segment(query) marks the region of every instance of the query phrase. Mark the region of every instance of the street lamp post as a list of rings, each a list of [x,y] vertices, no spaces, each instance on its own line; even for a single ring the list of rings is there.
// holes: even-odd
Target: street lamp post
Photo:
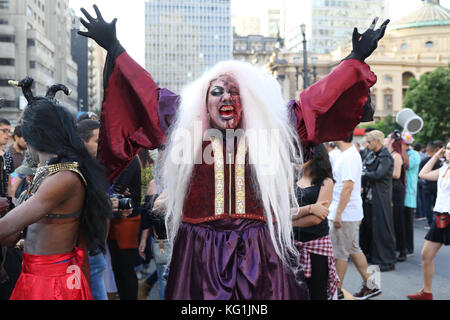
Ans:
[[[294,56],[293,61],[294,59],[294,64],[296,72],[295,77],[296,75],[296,90],[298,90],[298,86],[299,70],[299,58],[300,60],[299,56],[295,55],[297,56]]]
[[[306,35],[306,27],[304,23],[300,25],[300,27],[303,38],[303,42],[302,40],[303,46],[303,57],[304,61],[303,66],[303,86],[305,90],[308,86],[309,88],[309,72],[307,62],[307,54]]]
[[[317,63],[318,57],[316,56],[312,56],[311,58],[313,66],[313,82],[315,83],[317,80]]]

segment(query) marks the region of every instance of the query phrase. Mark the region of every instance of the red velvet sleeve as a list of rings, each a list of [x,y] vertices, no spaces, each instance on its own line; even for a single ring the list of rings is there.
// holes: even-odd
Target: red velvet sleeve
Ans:
[[[108,179],[112,181],[123,171],[141,148],[152,149],[158,148],[166,142],[166,131],[161,128],[168,126],[161,117],[167,118],[167,110],[161,112],[160,90],[149,73],[133,60],[127,53],[123,52],[115,59],[113,68],[107,82],[101,116],[101,124],[99,140],[99,161],[105,166]],[[174,103],[178,99],[171,99]],[[167,97],[167,92],[163,95]]]
[[[367,64],[354,59],[345,60],[334,70],[327,76],[305,90],[301,92],[299,101],[293,106],[297,121],[297,129],[301,142],[304,147],[316,145],[328,141],[344,140],[348,138],[349,134],[357,125],[360,121],[362,116],[363,108],[369,96],[369,89],[376,83],[376,77]]]

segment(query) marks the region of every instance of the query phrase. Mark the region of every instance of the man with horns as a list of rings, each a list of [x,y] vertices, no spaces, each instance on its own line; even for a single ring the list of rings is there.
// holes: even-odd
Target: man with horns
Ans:
[[[32,156],[39,164],[26,200],[0,219],[0,244],[14,245],[21,236],[22,230],[26,229],[22,271],[10,299],[15,300],[79,300],[92,299],[90,288],[82,271],[83,251],[77,246],[82,236],[87,241],[104,248],[107,215],[110,205],[107,193],[108,186],[105,178],[102,179],[102,168],[89,154],[77,133],[74,119],[70,113],[54,99],[55,93],[61,89],[68,95],[68,89],[62,85],[56,85],[49,88],[46,97],[34,97],[31,91],[33,79],[27,78],[16,84],[21,87],[28,103],[23,115],[22,130]]]
[[[349,133],[362,120],[364,105],[373,114],[368,101],[370,88],[376,81],[376,77],[363,61],[375,50],[379,39],[383,37],[388,20],[378,30],[374,30],[376,22],[361,36],[355,27],[353,38],[353,51],[332,73],[303,92],[297,102],[291,101],[287,107],[276,79],[249,64],[234,61],[220,63],[184,89],[181,98],[165,89],[160,89],[149,74],[130,57],[117,40],[115,26],[117,19],[108,24],[94,4],[97,18],[93,18],[85,9],[81,9],[88,21],[80,19],[88,31],[78,33],[93,39],[108,52],[105,68],[105,90],[100,135],[99,159],[106,166],[109,179],[114,180],[133,158],[140,148],[153,149],[165,145],[166,150],[161,169],[163,186],[166,196],[166,223],[173,250],[166,293],[166,299],[307,299],[307,290],[302,275],[298,270],[298,252],[293,243],[290,207],[298,205],[295,199],[292,161],[298,159],[298,147],[301,143],[306,157],[313,146],[326,141],[347,139]],[[239,129],[248,137],[239,138],[234,145],[235,134],[228,131]]]

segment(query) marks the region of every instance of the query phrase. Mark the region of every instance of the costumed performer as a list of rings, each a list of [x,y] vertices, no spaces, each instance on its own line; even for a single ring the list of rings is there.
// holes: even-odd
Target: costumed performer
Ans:
[[[92,299],[91,291],[82,267],[84,253],[79,247],[82,240],[96,245],[104,250],[105,242],[107,213],[111,210],[107,195],[108,185],[101,167],[96,160],[91,157],[77,133],[74,120],[71,114],[54,99],[56,92],[62,89],[67,95],[69,91],[63,84],[50,87],[45,97],[34,97],[31,91],[33,79],[27,78],[19,83],[28,102],[23,117],[22,130],[32,156],[39,164],[27,195],[22,203],[0,220],[0,243],[14,245],[21,236],[21,231],[26,229],[22,271],[10,300],[83,300]]]
[[[377,48],[378,39],[382,39],[388,20],[374,31],[375,23],[361,36],[355,27],[353,38],[353,51],[335,70],[302,93],[298,101],[291,101],[287,108],[278,82],[270,75],[247,63],[234,61],[220,63],[184,89],[181,97],[165,89],[159,88],[150,75],[129,56],[116,38],[116,18],[110,23],[105,22],[98,8],[94,6],[97,17],[92,17],[85,9],[81,9],[87,20],[81,18],[81,23],[88,29],[78,33],[91,38],[108,51],[104,76],[105,94],[101,117],[99,159],[107,168],[108,177],[112,182],[141,148],[154,149],[166,144],[166,151],[161,170],[163,188],[167,193],[165,213],[168,235],[173,247],[166,293],[166,299],[308,299],[308,294],[302,272],[298,267],[299,254],[293,243],[290,207],[298,207],[294,187],[295,181],[291,161],[299,160],[296,151],[301,142],[306,158],[315,145],[325,141],[344,140],[362,119],[364,110],[371,116],[373,112],[369,102],[369,89],[377,80],[364,60]],[[237,128],[245,133],[235,141]]]

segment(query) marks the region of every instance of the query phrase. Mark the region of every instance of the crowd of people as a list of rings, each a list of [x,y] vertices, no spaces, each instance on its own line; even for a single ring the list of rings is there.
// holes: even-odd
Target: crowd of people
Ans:
[[[147,299],[151,288],[158,283],[159,299],[311,299],[315,300],[346,299],[343,284],[350,257],[364,281],[361,290],[353,295],[355,299],[366,299],[379,295],[382,290],[371,277],[367,265],[376,263],[383,272],[393,270],[413,249],[413,215],[429,217],[429,229],[423,251],[424,289],[409,299],[430,299],[434,257],[441,246],[449,244],[449,177],[450,143],[445,144],[446,152],[434,141],[433,155],[419,163],[420,154],[411,148],[412,138],[395,131],[386,138],[379,130],[367,130],[365,145],[358,151],[352,141],[352,132],[359,122],[372,120],[369,90],[376,80],[365,60],[376,48],[390,20],[375,29],[377,18],[362,35],[354,28],[353,50],[332,73],[302,92],[299,99],[285,104],[278,81],[252,65],[236,61],[220,63],[186,88],[181,96],[159,87],[148,73],[129,56],[116,37],[115,20],[108,24],[95,5],[96,19],[84,9],[81,22],[87,30],[78,33],[93,39],[108,52],[105,68],[105,95],[100,120],[95,114],[86,113],[75,119],[55,98],[57,91],[70,92],[63,84],[49,87],[45,97],[32,95],[33,79],[26,78],[17,83],[28,103],[12,134],[9,121],[0,120],[1,165],[0,232],[0,299],[128,300]],[[437,181],[435,197],[430,183],[421,183],[416,176],[427,181]],[[335,144],[334,151],[328,152],[325,142]],[[153,258],[156,268],[152,274],[150,266]],[[268,132],[277,134],[262,138]]]
[[[448,191],[448,165],[450,158],[450,142],[432,141],[424,149],[420,143],[413,144],[414,140],[411,134],[407,132],[402,133],[396,130],[386,137],[381,131],[368,127],[362,149],[359,143],[352,144],[351,140],[334,142],[328,146],[330,162],[333,158],[333,174],[335,181],[333,200],[328,218],[330,222],[330,230],[336,262],[336,267],[342,284],[347,266],[348,254],[341,257],[342,232],[348,237],[347,249],[363,280],[362,290],[353,296],[357,299],[370,298],[382,293],[376,283],[368,283],[369,276],[366,272],[368,264],[378,265],[381,272],[394,271],[396,263],[406,261],[407,257],[414,253],[414,221],[427,220],[425,242],[422,252],[424,287],[418,294],[411,294],[407,297],[413,300],[432,299],[433,259],[440,247],[448,244],[448,214],[450,202]],[[352,220],[356,225],[350,230],[345,230]]]

